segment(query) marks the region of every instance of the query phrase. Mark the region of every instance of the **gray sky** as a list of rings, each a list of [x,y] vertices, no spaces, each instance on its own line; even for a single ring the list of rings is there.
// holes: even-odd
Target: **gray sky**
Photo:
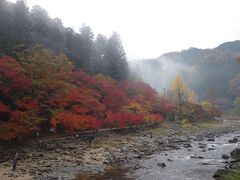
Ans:
[[[148,58],[157,57],[166,52],[173,51],[177,51],[191,47],[206,48],[211,48],[216,46],[223,42],[240,39],[240,13],[239,9],[240,5],[240,0],[26,0],[30,7],[37,4],[46,9],[52,18],[59,17],[63,22],[65,26],[73,27],[77,32],[82,23],[90,26],[95,34],[101,33],[107,35],[114,31],[119,32],[121,36],[125,50],[129,59]],[[9,0],[14,2],[17,0]]]

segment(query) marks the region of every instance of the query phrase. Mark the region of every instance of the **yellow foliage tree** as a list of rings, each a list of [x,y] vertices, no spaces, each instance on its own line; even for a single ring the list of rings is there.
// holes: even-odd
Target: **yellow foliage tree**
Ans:
[[[173,96],[174,99],[178,102],[179,106],[180,107],[184,101],[188,101],[192,99],[194,97],[190,97],[193,95],[187,86],[185,82],[181,76],[179,75],[177,75],[175,79],[172,82],[170,86],[170,91]]]
[[[142,114],[140,113],[145,112],[144,108],[138,103],[134,102],[133,102],[129,103],[129,104],[124,106],[121,108],[123,112],[127,112],[135,114]]]

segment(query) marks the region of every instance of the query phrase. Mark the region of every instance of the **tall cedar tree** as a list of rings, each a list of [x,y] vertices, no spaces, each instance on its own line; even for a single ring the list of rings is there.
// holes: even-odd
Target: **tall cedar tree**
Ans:
[[[105,67],[105,74],[110,76],[117,80],[121,80],[125,79],[128,75],[129,73],[128,66],[126,58],[126,55],[124,50],[122,44],[119,34],[116,32],[114,32],[109,39],[106,46],[105,59],[106,66]]]

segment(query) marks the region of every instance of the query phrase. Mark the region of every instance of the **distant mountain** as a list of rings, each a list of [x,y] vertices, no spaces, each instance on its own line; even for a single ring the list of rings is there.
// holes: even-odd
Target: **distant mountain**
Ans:
[[[240,52],[240,41],[238,40],[231,42],[226,42],[222,44],[215,48],[213,49],[219,51],[232,53],[236,53]]]
[[[240,41],[233,41],[224,43],[213,49],[205,49],[191,48],[177,52],[172,52],[164,54],[158,58],[146,60],[135,61],[130,64],[133,73],[138,74],[142,79],[161,92],[163,88],[168,88],[170,83],[175,77],[178,74],[182,75],[189,87],[197,93],[200,99],[209,99],[211,95],[218,103],[225,107],[230,106],[236,97],[236,95],[231,92],[230,81],[236,77],[240,74],[240,64],[236,62],[237,57],[240,57]]]

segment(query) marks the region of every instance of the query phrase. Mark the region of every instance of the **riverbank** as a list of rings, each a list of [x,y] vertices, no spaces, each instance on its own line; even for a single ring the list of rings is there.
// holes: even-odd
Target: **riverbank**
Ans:
[[[220,178],[222,179],[220,180],[239,180],[240,178],[240,164],[239,162],[234,164],[233,165],[231,169],[229,169],[229,173],[228,173]]]
[[[219,170],[215,173],[215,177],[217,174],[217,176],[216,180],[239,180],[240,178],[240,163],[238,162],[234,163],[231,163],[231,168],[227,169],[223,169]]]
[[[110,176],[116,176],[119,172],[124,179],[125,170],[136,170],[140,168],[139,161],[146,158],[155,153],[164,152],[174,149],[187,148],[191,148],[191,140],[213,139],[222,134],[239,130],[240,126],[240,122],[232,120],[230,121],[221,121],[205,122],[194,124],[163,123],[160,127],[147,129],[140,129],[135,131],[121,132],[102,133],[94,136],[94,138],[73,136],[47,139],[43,139],[38,142],[20,147],[17,149],[1,149],[0,177],[7,180],[14,179],[18,180],[37,179],[75,179],[77,174],[77,179],[90,179],[94,176],[98,178]],[[14,154],[18,151],[20,151],[16,171],[11,171]],[[115,167],[119,170],[114,171]]]
[[[215,172],[214,176],[216,180],[239,180],[240,178],[240,150],[239,146],[232,151],[230,153],[231,158],[227,161],[225,162],[228,164],[228,168],[223,169],[219,169]],[[239,141],[240,137],[239,135],[238,137],[234,140]]]

